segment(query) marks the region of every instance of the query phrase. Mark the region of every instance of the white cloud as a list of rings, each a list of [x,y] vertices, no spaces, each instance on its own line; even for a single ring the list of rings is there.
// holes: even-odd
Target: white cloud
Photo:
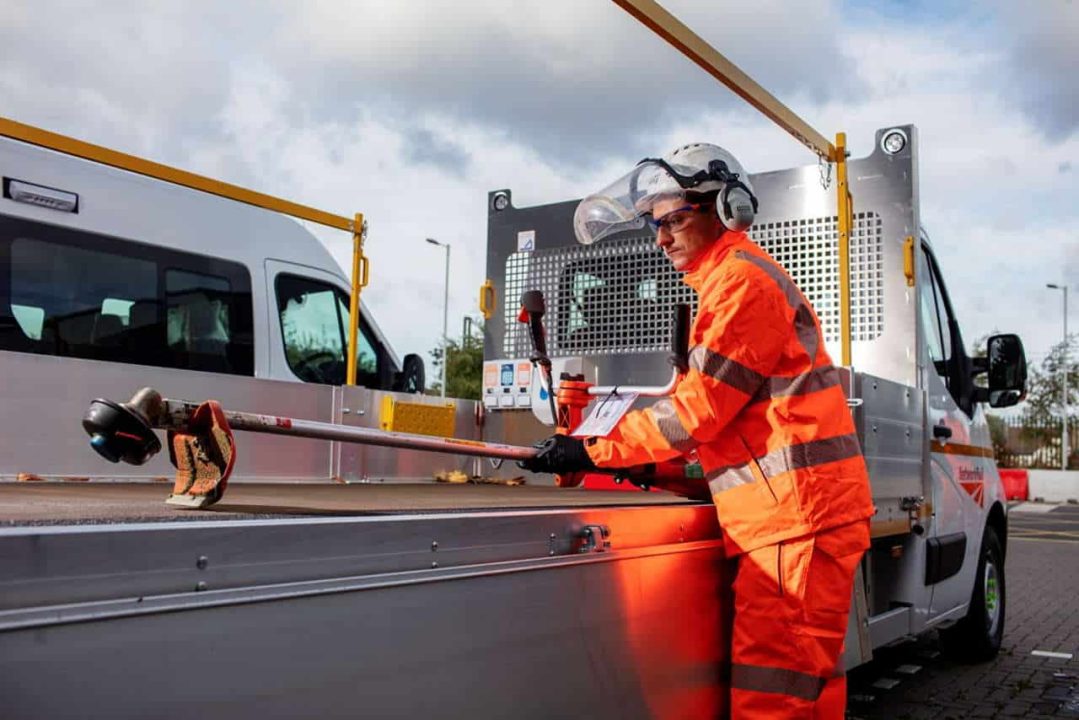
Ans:
[[[1011,101],[1018,101],[1033,123],[1053,139],[1060,140],[1075,135],[1079,127],[1079,85],[1075,81],[1075,70],[1079,63],[1079,4],[1071,0],[1042,0],[1030,3],[998,3],[1001,19],[1001,41],[1007,51],[1007,63],[1002,65],[1005,82],[999,83],[1000,93]]]
[[[813,157],[610,2],[544,2],[407,3],[393,2],[160,2],[137,9],[115,2],[0,0],[0,89],[8,116],[340,213],[365,212],[371,223],[372,284],[365,296],[401,354],[433,348],[441,329],[443,253],[422,241],[428,235],[452,244],[450,332],[457,333],[460,315],[475,311],[477,290],[485,275],[487,191],[512,187],[516,206],[560,201],[585,194],[641,157],[693,140],[714,140],[734,151],[752,172],[812,162]],[[1058,312],[1044,282],[1062,280],[1060,268],[1076,259],[1078,171],[1079,139],[1073,131],[1075,46],[1058,31],[1074,20],[1076,3],[1042,2],[1028,23],[1004,8],[974,24],[968,16],[915,28],[867,16],[849,26],[830,0],[816,0],[795,12],[778,0],[747,7],[670,0],[668,7],[826,135],[845,129],[855,155],[868,153],[875,128],[913,121],[922,131],[922,213],[934,240],[969,341],[995,328],[1021,331],[1032,351],[1047,347],[1059,333]],[[348,267],[348,237],[318,230],[339,261]],[[1038,74],[1037,97],[1013,94],[1017,78]],[[993,22],[1022,30],[1005,43]]]

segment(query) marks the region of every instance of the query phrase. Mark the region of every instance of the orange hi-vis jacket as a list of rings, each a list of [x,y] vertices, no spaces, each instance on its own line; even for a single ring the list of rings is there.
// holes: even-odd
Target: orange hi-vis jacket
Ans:
[[[698,310],[691,332],[690,369],[670,396],[643,410],[627,413],[607,436],[585,443],[590,457],[599,467],[625,467],[696,455],[705,474],[720,519],[727,555],[731,556],[867,518],[874,514],[867,472],[838,373],[827,354],[816,314],[784,269],[743,233],[725,232],[704,254],[683,280],[698,293]]]

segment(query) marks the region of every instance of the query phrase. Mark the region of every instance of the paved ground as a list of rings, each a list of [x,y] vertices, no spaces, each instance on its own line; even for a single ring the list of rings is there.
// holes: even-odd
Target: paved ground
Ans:
[[[1047,513],[1036,506],[1012,509],[1006,564],[1007,593],[1006,622],[1002,652],[995,661],[979,665],[961,665],[939,654],[935,634],[881,652],[874,662],[850,674],[848,717],[863,719],[1034,718],[1079,718],[1079,506],[1060,506]],[[1071,659],[1032,656],[1034,650],[1073,654]],[[884,688],[893,681],[899,681],[890,689]]]

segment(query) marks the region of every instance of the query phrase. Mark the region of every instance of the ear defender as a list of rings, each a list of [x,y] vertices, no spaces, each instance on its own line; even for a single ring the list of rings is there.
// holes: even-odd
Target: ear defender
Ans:
[[[740,181],[735,178],[727,181],[717,198],[716,207],[717,215],[726,229],[735,232],[742,232],[749,228],[753,223],[758,207],[758,201],[751,191]]]

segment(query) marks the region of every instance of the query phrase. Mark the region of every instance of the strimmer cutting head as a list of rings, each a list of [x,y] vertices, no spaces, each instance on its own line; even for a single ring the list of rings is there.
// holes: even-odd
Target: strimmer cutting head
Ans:
[[[161,449],[161,444],[151,426],[151,418],[155,418],[162,409],[162,397],[151,388],[143,388],[126,403],[118,403],[105,399],[96,399],[92,401],[82,421],[83,427],[90,437],[90,445],[101,456],[113,463],[122,461],[134,465],[143,465]]]

